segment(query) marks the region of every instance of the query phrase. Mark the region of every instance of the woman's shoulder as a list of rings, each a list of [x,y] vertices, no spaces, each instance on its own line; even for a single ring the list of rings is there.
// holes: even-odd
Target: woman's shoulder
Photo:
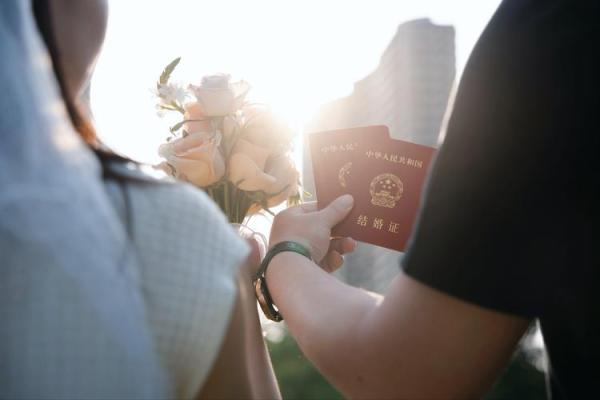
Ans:
[[[189,213],[193,214],[202,213],[211,213],[218,219],[225,220],[212,200],[201,190],[189,184],[177,181],[163,172],[151,166],[132,162],[112,161],[105,164],[105,175],[110,186],[120,186],[128,195],[135,198],[134,206],[138,208],[143,205],[151,207],[155,213],[154,218],[160,217],[160,211],[165,211],[172,215],[176,213]]]
[[[215,202],[202,190],[187,183],[177,181],[154,169],[135,164],[118,163],[110,166],[110,174],[119,178],[107,179],[110,193],[123,220],[129,225],[134,241],[140,243],[144,240],[153,238],[153,244],[160,238],[165,244],[184,248],[186,252],[191,254],[206,253],[225,258],[227,254],[243,254],[247,253],[246,244],[239,237]],[[189,240],[181,241],[182,236]]]

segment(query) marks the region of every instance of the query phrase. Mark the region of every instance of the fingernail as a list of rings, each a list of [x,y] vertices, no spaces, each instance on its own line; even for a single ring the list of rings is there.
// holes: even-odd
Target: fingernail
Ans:
[[[352,207],[354,201],[353,197],[349,194],[346,194],[338,198],[338,201],[340,205],[346,208],[348,208]]]

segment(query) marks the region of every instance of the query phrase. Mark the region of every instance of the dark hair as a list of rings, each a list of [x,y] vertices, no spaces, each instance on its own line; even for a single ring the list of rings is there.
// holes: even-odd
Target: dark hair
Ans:
[[[84,118],[79,106],[76,102],[76,99],[71,98],[67,89],[64,77],[64,72],[59,61],[60,58],[54,34],[53,25],[49,7],[49,0],[33,0],[33,12],[38,28],[50,55],[54,72],[59,85],[60,90],[64,103],[73,126],[85,142],[94,149],[98,147],[98,142],[95,130],[87,118]]]
[[[132,160],[117,154],[104,145],[98,140],[95,129],[88,118],[84,117],[77,99],[72,98],[69,93],[63,71],[61,67],[60,59],[49,6],[51,0],[33,0],[33,12],[38,29],[50,55],[54,73],[60,89],[61,94],[71,122],[76,131],[85,142],[94,152],[101,162],[104,169],[105,175],[112,175],[107,166],[110,161],[134,162]]]

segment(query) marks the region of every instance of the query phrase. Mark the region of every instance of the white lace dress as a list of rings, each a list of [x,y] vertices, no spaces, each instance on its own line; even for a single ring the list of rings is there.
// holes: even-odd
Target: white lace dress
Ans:
[[[227,329],[235,297],[235,275],[239,266],[248,254],[249,248],[228,223],[218,208],[205,193],[186,184],[152,180],[144,176],[137,170],[124,171],[124,166],[115,166],[123,173],[132,175],[133,180],[118,183],[113,180],[107,180],[107,189],[127,230],[138,256],[140,288],[146,303],[146,309],[159,354],[178,398],[191,398],[197,395],[210,371]]]

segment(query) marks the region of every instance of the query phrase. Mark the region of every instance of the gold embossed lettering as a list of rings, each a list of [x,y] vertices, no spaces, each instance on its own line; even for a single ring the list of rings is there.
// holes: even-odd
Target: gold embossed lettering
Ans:
[[[399,233],[399,229],[400,225],[398,223],[394,222],[390,222],[389,224],[388,231],[395,234]]]
[[[369,217],[365,216],[367,215],[359,215],[356,221],[356,224],[362,226],[367,226],[367,225],[369,222]]]
[[[384,220],[381,218],[374,218],[373,223],[373,228],[380,230],[383,228],[384,224]]]
[[[357,219],[357,225],[363,226],[367,226],[368,224],[368,217],[364,215],[361,214]]]

